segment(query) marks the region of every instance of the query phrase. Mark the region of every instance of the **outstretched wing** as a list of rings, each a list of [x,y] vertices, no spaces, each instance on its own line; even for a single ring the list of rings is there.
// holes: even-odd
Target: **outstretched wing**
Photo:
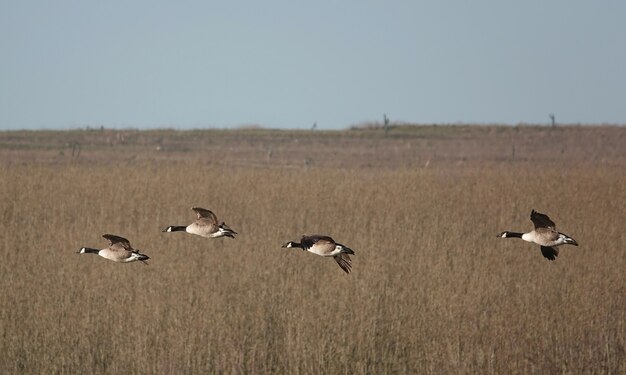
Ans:
[[[549,260],[553,261],[557,258],[559,250],[553,247],[541,246],[541,251],[543,256]]]
[[[129,242],[126,238],[115,235],[109,234],[104,234],[102,237],[106,239],[110,242],[109,247],[113,248],[118,246],[126,250],[133,251],[133,249]]]
[[[342,270],[349,274],[351,271],[352,266],[351,264],[351,260],[348,254],[342,253],[335,256],[334,257],[335,260]]]
[[[218,221],[216,215],[211,211],[203,208],[195,207],[191,209],[195,212],[196,212],[197,216],[198,219],[205,218],[211,220],[213,224],[217,225]]]
[[[534,225],[535,229],[540,228],[550,228],[554,229],[555,228],[555,224],[547,215],[539,213],[533,209],[530,218]]]

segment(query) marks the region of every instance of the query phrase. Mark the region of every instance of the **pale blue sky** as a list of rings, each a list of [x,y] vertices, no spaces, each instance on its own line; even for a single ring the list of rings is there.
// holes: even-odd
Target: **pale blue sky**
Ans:
[[[66,129],[90,126],[148,128],[221,128],[252,124],[276,128],[309,128],[315,121],[321,129],[337,129],[368,121],[380,121],[386,112],[392,121],[423,123],[548,123],[548,115],[555,112],[558,123],[626,123],[626,1],[356,1],[151,1],[0,1],[0,129]]]

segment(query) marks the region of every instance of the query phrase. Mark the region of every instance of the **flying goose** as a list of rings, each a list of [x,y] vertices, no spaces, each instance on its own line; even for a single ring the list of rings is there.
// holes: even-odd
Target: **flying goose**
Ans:
[[[298,248],[325,257],[333,257],[344,272],[350,273],[352,266],[351,260],[348,254],[355,254],[353,250],[341,244],[335,242],[331,237],[322,235],[303,235],[299,243],[292,241],[285,243],[281,248]]]
[[[216,215],[211,211],[203,208],[195,207],[191,209],[197,213],[197,220],[188,226],[169,226],[162,231],[165,232],[169,232],[184,231],[188,233],[197,235],[208,238],[213,238],[226,237],[235,238],[236,232],[234,231],[223,222],[219,223]]]
[[[147,265],[146,260],[150,259],[148,256],[140,253],[132,247],[127,239],[122,237],[110,234],[104,234],[102,237],[106,239],[110,242],[108,247],[103,249],[97,249],[85,247],[81,248],[78,253],[82,254],[89,253],[97,254],[102,257],[116,262],[125,263],[140,261]]]
[[[564,233],[558,232],[555,228],[555,224],[547,215],[539,213],[533,209],[530,218],[534,225],[535,229],[527,233],[522,233],[507,231],[502,232],[499,236],[503,238],[520,238],[528,242],[532,242],[541,246],[541,251],[544,257],[550,260],[555,260],[558,255],[559,250],[555,247],[565,244],[570,244],[578,247],[578,243],[572,238]]]

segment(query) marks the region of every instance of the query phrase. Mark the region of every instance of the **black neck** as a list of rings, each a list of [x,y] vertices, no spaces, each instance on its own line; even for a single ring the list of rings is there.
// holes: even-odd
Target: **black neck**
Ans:
[[[301,243],[298,243],[292,242],[291,246],[294,248],[302,248],[302,247]]]
[[[513,232],[507,231],[507,238],[522,238],[523,233]]]
[[[83,248],[85,253],[89,253],[98,254],[100,250],[100,249],[89,248],[85,247],[86,248]]]
[[[171,226],[169,227],[171,232],[180,231],[186,231],[186,226]]]

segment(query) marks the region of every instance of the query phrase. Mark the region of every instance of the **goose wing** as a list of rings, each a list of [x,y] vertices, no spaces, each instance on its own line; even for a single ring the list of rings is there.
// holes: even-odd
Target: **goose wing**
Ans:
[[[196,207],[195,207],[191,209],[195,212],[196,212],[198,220],[199,219],[206,219],[210,220],[213,224],[217,225],[218,223],[217,216],[211,211],[207,209]]]
[[[335,260],[342,270],[349,274],[351,271],[352,266],[351,261],[351,259],[348,254],[342,253],[335,256],[334,257]]]
[[[553,261],[557,258],[559,250],[553,247],[541,246],[541,251],[543,256],[549,260]]]
[[[540,228],[550,228],[554,229],[555,227],[555,223],[546,215],[538,212],[533,209],[530,218],[534,225],[535,229]]]
[[[130,244],[130,243],[126,238],[115,235],[109,234],[104,234],[102,237],[106,239],[110,242],[109,247],[109,248],[114,249],[118,249],[132,251],[134,250]]]

